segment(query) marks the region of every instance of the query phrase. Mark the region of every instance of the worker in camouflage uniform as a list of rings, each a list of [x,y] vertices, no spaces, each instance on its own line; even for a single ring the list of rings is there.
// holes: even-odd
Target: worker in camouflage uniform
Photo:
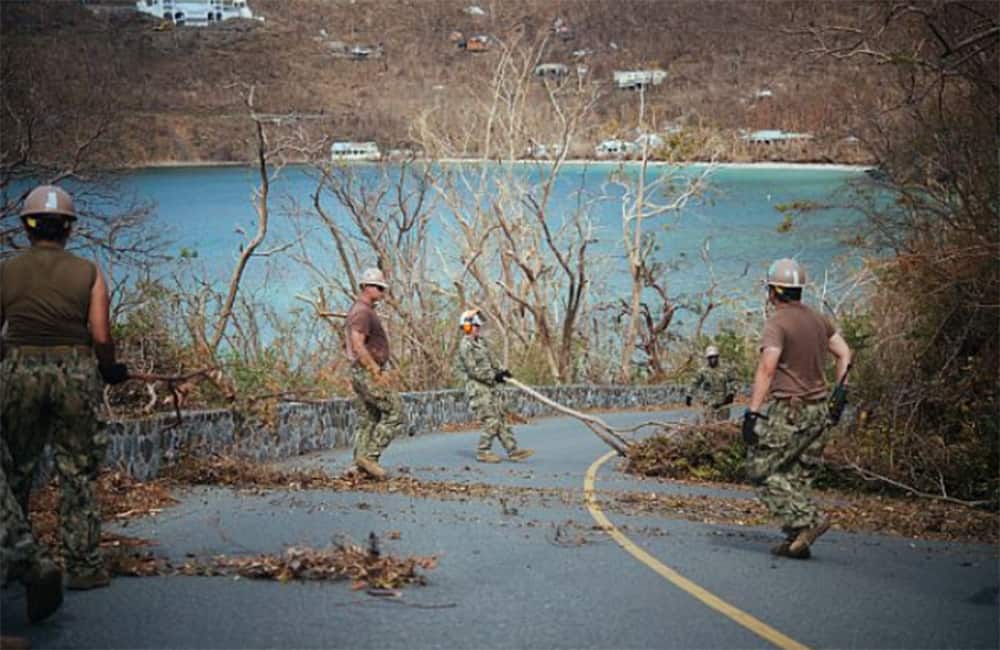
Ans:
[[[29,524],[9,485],[4,468],[12,463],[5,443],[0,439],[0,500],[0,571],[4,585],[9,578],[19,580],[25,585],[28,617],[31,622],[41,621],[56,611],[63,602],[63,574],[49,556],[47,549],[34,538]],[[0,647],[14,646],[14,638],[4,637]]]
[[[77,214],[70,195],[58,186],[39,186],[24,199],[21,215],[31,246],[17,256],[0,262],[0,327],[7,328],[0,343],[0,414],[3,437],[10,455],[4,469],[12,491],[25,517],[36,468],[46,444],[51,445],[61,489],[59,508],[61,548],[70,589],[89,589],[110,584],[99,549],[100,515],[93,484],[106,452],[107,440],[97,416],[102,394],[101,380],[112,385],[128,379],[127,367],[117,362],[110,326],[108,286],[98,265],[64,250]]]
[[[729,420],[729,405],[733,402],[737,389],[737,381],[732,369],[719,364],[720,356],[717,346],[708,346],[705,352],[706,361],[707,365],[700,368],[693,379],[690,391],[686,398],[686,404],[690,407],[694,401],[700,404],[703,410],[705,422],[714,422]]]
[[[471,409],[484,427],[479,440],[476,458],[478,462],[497,463],[502,459],[490,450],[494,438],[498,438],[509,459],[515,461],[525,460],[535,452],[531,449],[519,448],[507,420],[502,396],[497,387],[512,375],[508,370],[501,368],[495,363],[485,342],[480,334],[483,323],[478,310],[474,309],[463,313],[460,318],[460,325],[464,334],[459,346],[458,366],[465,378],[465,390]]]
[[[835,357],[838,381],[842,386],[850,363],[851,351],[842,337],[828,320],[801,302],[802,289],[806,282],[805,271],[792,259],[779,259],[770,266],[767,277],[769,304],[773,309],[765,323],[750,404],[744,415],[742,434],[748,449],[747,473],[757,487],[758,495],[773,516],[782,522],[786,539],[771,550],[775,555],[803,559],[810,557],[810,545],[831,526],[808,494],[823,446],[822,432],[839,419],[843,401],[832,411],[827,401],[828,390],[823,371],[828,351]],[[770,403],[766,415],[761,410],[766,399]]]
[[[386,368],[390,358],[389,341],[380,319],[374,308],[389,288],[381,269],[369,268],[363,272],[359,283],[360,293],[346,316],[346,350],[351,363],[351,382],[357,398],[356,407],[359,422],[355,437],[354,458],[357,467],[372,478],[379,480],[386,478],[386,472],[379,463],[381,455],[393,439],[409,429],[403,408],[402,400],[398,392],[398,374]]]

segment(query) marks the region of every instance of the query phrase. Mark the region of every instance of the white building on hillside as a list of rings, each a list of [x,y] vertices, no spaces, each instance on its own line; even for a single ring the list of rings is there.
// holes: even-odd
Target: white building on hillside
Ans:
[[[139,12],[149,14],[182,25],[204,26],[232,18],[254,18],[253,14],[246,0],[137,0],[136,7]]]
[[[766,129],[754,131],[741,136],[743,140],[752,145],[764,145],[785,144],[808,141],[815,138],[812,134],[804,133],[788,132],[778,129]]]
[[[613,71],[613,77],[615,85],[621,89],[632,89],[636,90],[653,85],[659,85],[665,80],[667,75],[666,71],[658,69],[651,69],[647,70],[639,70]]]
[[[641,150],[635,143],[619,139],[608,139],[599,143],[595,148],[595,154],[598,158],[621,157],[625,157],[633,154]]]
[[[331,144],[331,159],[335,161],[377,161],[381,159],[381,152],[375,142],[371,141],[362,142],[344,141],[338,141]]]

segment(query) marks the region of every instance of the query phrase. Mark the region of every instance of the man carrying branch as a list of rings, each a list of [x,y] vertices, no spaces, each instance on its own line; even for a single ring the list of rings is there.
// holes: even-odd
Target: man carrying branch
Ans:
[[[744,415],[743,438],[748,448],[747,474],[757,486],[758,494],[773,516],[782,521],[786,540],[772,549],[774,555],[803,559],[810,557],[810,545],[830,527],[830,521],[821,514],[808,493],[823,446],[822,434],[829,425],[838,421],[844,401],[839,399],[834,409],[829,406],[827,385],[823,373],[827,352],[836,358],[836,374],[841,390],[850,363],[851,349],[829,321],[801,302],[802,290],[806,282],[804,270],[793,259],[779,259],[770,266],[767,276],[768,303],[773,310],[765,323],[750,404]],[[770,403],[766,416],[760,411],[766,398]]]
[[[506,420],[502,396],[496,388],[512,375],[508,370],[498,367],[480,333],[483,324],[477,309],[464,311],[460,318],[460,325],[464,334],[459,347],[459,367],[465,377],[465,390],[473,412],[483,425],[483,432],[479,440],[476,461],[488,463],[500,463],[501,457],[491,451],[493,439],[498,438],[509,459],[515,461],[523,460],[534,454],[532,449],[518,448],[512,431]]]
[[[392,440],[408,428],[404,414],[402,400],[397,390],[398,383],[395,374],[386,369],[390,356],[389,341],[380,319],[374,308],[376,303],[384,298],[388,285],[381,270],[377,268],[368,268],[362,274],[359,283],[360,293],[346,316],[346,351],[351,363],[351,382],[357,397],[357,413],[359,421],[355,436],[354,459],[358,468],[371,477],[381,481],[387,474],[379,463],[380,456]]]

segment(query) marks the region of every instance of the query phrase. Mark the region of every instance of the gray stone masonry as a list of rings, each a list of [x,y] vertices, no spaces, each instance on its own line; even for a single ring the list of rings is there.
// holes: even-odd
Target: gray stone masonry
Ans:
[[[163,466],[183,453],[200,456],[218,453],[260,460],[275,460],[326,449],[352,447],[356,416],[353,399],[335,399],[318,403],[288,403],[280,405],[275,426],[264,426],[242,420],[230,410],[184,411],[180,424],[173,413],[145,419],[109,423],[110,445],[105,465],[118,468],[143,481],[158,475]],[[672,404],[683,402],[685,387],[671,385],[629,386],[571,385],[539,388],[537,390],[556,402],[577,410],[602,409],[625,409]],[[429,432],[449,424],[472,423],[473,419],[463,390],[403,393],[404,403],[414,435]],[[504,388],[508,409],[527,418],[555,414],[554,410],[513,388]]]

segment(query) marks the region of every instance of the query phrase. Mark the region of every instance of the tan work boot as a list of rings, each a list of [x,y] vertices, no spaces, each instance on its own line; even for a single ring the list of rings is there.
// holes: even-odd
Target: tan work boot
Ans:
[[[105,570],[100,569],[90,573],[71,575],[67,582],[67,588],[71,590],[87,590],[109,586],[112,580]]]
[[[0,650],[26,650],[30,649],[30,640],[24,637],[6,636],[0,636]]]
[[[63,573],[55,564],[48,560],[43,560],[30,572],[25,581],[26,593],[27,614],[30,621],[34,623],[44,620],[58,610],[63,601]]]
[[[530,457],[534,454],[534,450],[527,448],[520,448],[512,451],[508,453],[508,458],[513,461],[520,461],[526,459]]]
[[[822,535],[830,528],[830,522],[827,518],[823,518],[816,526],[801,530],[795,538],[789,545],[789,552],[794,553],[802,553],[803,551],[808,551],[810,546]]]
[[[365,457],[359,457],[356,461],[356,465],[366,474],[370,477],[376,480],[383,480],[386,478],[387,474],[386,470],[379,465],[375,460]]]
[[[476,456],[476,460],[479,462],[488,463],[501,463],[501,457],[489,450],[479,450]]]

